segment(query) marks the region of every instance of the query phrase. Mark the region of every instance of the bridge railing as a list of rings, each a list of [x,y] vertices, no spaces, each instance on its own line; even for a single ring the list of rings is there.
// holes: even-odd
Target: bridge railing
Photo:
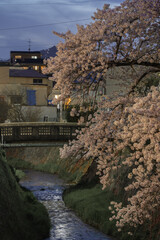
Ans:
[[[43,122],[32,123],[26,122],[21,122],[17,123],[8,123],[0,124],[0,130],[1,142],[8,142],[29,141],[36,141],[34,140],[40,141],[44,141],[46,140],[51,141],[64,141],[73,140],[76,136],[76,130],[78,130],[85,126],[83,125],[79,125],[76,123],[63,123]]]

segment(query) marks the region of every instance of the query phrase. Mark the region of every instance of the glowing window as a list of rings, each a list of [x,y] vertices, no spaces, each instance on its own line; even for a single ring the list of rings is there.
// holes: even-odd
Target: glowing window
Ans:
[[[17,55],[16,54],[15,59],[21,59],[23,57],[21,55]]]
[[[61,95],[55,95],[55,97],[57,100],[60,96]]]
[[[32,59],[37,59],[39,57],[35,56],[31,56]]]

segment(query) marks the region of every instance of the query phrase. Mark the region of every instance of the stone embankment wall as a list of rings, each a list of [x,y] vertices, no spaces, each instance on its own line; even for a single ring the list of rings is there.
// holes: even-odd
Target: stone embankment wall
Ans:
[[[65,159],[61,159],[60,156],[59,152],[60,148],[58,147],[27,147],[23,148],[16,148],[12,149],[12,148],[6,150],[7,159],[11,162],[13,167],[20,166],[23,168],[23,165],[26,166],[26,164],[23,164],[24,162],[31,163],[31,168],[34,168],[35,170],[39,170],[57,174],[61,177],[64,178],[70,182],[74,182],[75,183],[79,182],[79,181],[83,175],[85,175],[92,162],[92,160],[86,161],[86,160],[82,158],[78,160],[78,159],[73,158]],[[19,165],[18,163],[19,160]]]

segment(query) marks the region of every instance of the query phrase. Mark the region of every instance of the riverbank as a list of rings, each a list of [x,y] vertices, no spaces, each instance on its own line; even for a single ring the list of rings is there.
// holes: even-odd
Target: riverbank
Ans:
[[[61,159],[60,156],[59,151],[60,147],[25,147],[27,148],[22,148],[6,149],[6,154],[8,163],[13,167],[17,169],[19,168],[22,169],[32,169],[36,170],[50,173],[57,174],[66,181],[71,183],[74,184],[78,183],[87,171],[90,166],[92,162],[92,160],[91,160],[87,162],[83,159],[76,160],[75,158]]]
[[[23,188],[23,190],[18,183],[14,174],[14,170],[8,166],[3,150],[0,150],[0,210],[0,240],[41,240],[49,236],[50,224],[48,213],[44,206],[39,202],[36,199],[31,192]]]
[[[115,223],[109,221],[109,217],[111,217],[111,214],[108,208],[109,206],[110,201],[113,200],[113,195],[108,190],[102,191],[102,188],[100,184],[99,184],[94,185],[79,186],[75,186],[68,189],[64,191],[63,198],[66,205],[66,206],[73,210],[83,221],[98,229],[102,232],[109,236],[116,237],[117,240],[119,236],[119,234],[116,228],[115,227]]]
[[[63,195],[64,203],[65,201],[66,206],[73,210],[83,221],[97,228],[101,231],[108,235],[115,237],[121,240],[144,240],[148,239],[155,240],[159,240],[159,226],[157,222],[152,230],[152,235],[150,236],[149,229],[146,229],[144,225],[139,226],[134,232],[133,230],[133,236],[128,235],[128,227],[124,228],[121,232],[118,231],[114,221],[108,221],[112,214],[109,210],[110,201],[124,202],[124,200],[126,205],[126,193],[124,190],[128,180],[126,172],[122,173],[119,177],[119,182],[122,184],[116,184],[111,186],[104,190],[102,190],[102,186],[99,182],[98,178],[96,175],[96,165],[92,162],[92,158],[90,161],[85,161],[85,159],[81,158],[78,160],[74,158],[70,159],[61,159],[59,155],[59,148],[35,148],[30,148],[26,149],[16,150],[7,153],[9,162],[13,167],[29,168],[46,172],[57,174],[66,181],[74,185],[66,190]]]
[[[51,223],[50,238],[44,240],[112,240],[111,238],[105,235],[94,228],[93,228],[81,221],[79,217],[76,216],[74,212],[66,207],[62,198],[62,193],[66,187],[66,183],[56,175],[51,174],[38,171],[30,170],[25,170],[25,178],[21,179],[21,184],[32,191],[38,200],[42,201],[49,213]]]
[[[108,190],[103,191],[102,187],[99,183],[98,177],[96,177],[96,166],[92,165],[92,160],[85,162],[84,159],[74,160],[76,159],[61,159],[59,155],[59,148],[52,148],[48,147],[46,150],[41,148],[37,149],[32,148],[15,150],[7,151],[8,161],[15,168],[40,170],[41,171],[56,174],[66,181],[75,186],[73,186],[64,191],[63,198],[66,206],[73,210],[83,221],[98,229],[104,233],[108,235],[116,237],[119,236],[119,232],[118,232],[114,222],[111,222],[108,220],[111,214],[108,208],[110,200],[113,200],[114,197],[111,191],[109,193]],[[32,156],[28,153],[32,151]]]

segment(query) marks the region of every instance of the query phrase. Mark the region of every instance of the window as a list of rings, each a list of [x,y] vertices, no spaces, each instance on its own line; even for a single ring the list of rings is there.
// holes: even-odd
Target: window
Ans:
[[[12,104],[21,104],[22,102],[22,96],[16,95],[12,95],[11,97],[10,95],[11,103]]]
[[[31,56],[31,59],[37,59],[39,57],[35,56]]]
[[[44,66],[40,66],[41,70],[42,71],[45,67]]]
[[[33,68],[34,70],[38,70],[38,66],[34,66]]]
[[[55,95],[55,99],[57,99],[62,95]]]
[[[21,55],[17,55],[16,54],[15,59],[21,59],[23,57]]]
[[[42,84],[42,79],[33,79],[33,84]]]

